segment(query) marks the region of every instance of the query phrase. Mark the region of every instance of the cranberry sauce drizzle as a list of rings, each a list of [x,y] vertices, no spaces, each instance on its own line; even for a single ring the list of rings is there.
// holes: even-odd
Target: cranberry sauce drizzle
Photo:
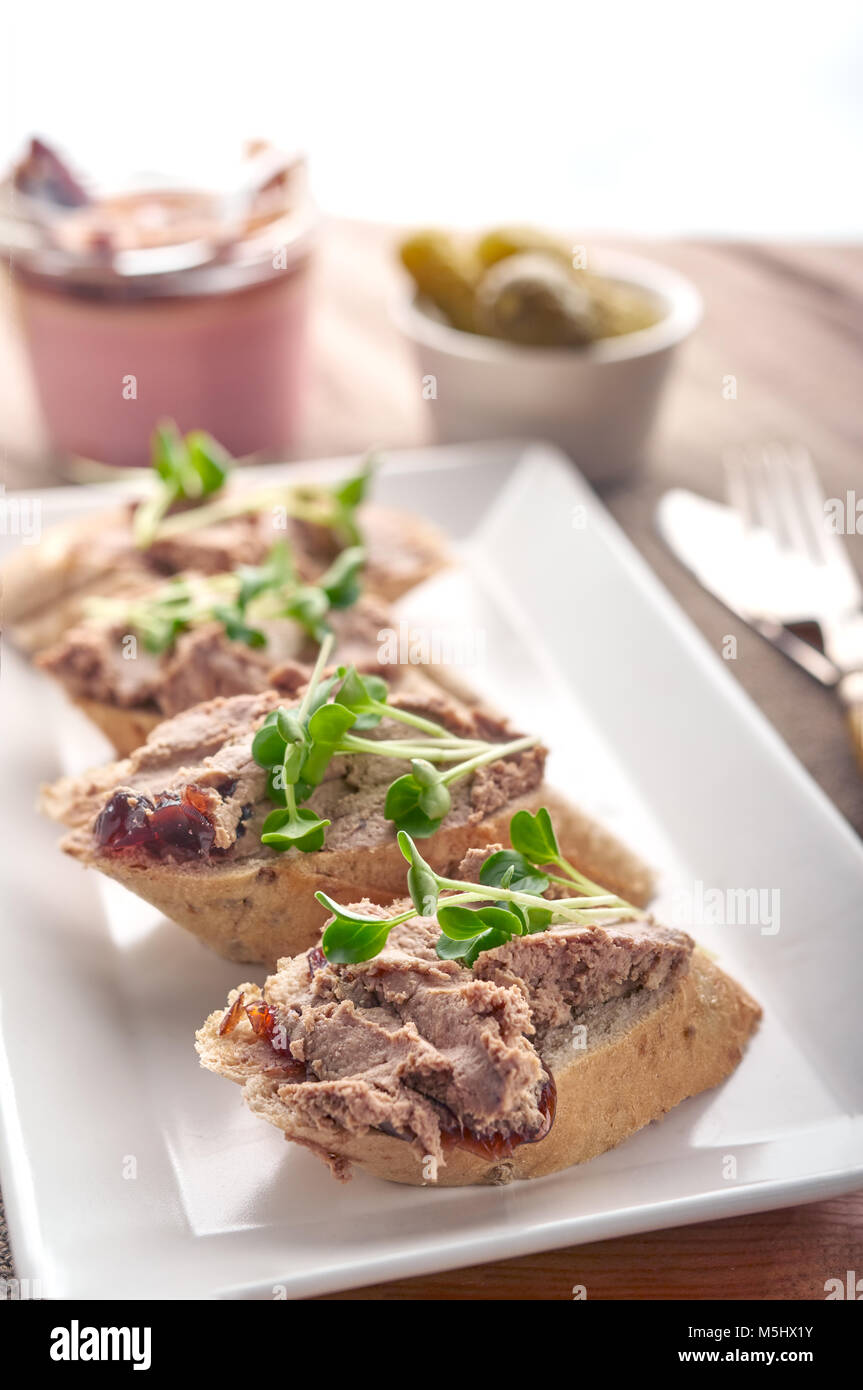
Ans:
[[[245,1006],[245,1011],[256,1037],[267,1038],[272,1044],[279,1024],[278,1016],[272,1006],[262,997]]]
[[[444,1132],[441,1137],[444,1147],[463,1149],[483,1159],[497,1161],[511,1157],[516,1148],[522,1145],[535,1143],[546,1137],[552,1128],[556,1111],[557,1097],[556,1086],[552,1075],[549,1071],[539,1094],[538,1107],[543,1117],[543,1122],[538,1132],[530,1133],[515,1131],[507,1135],[499,1134],[482,1136],[466,1126],[458,1126]]]
[[[244,995],[240,993],[226,1012],[219,1025],[219,1037],[232,1032],[240,1020],[241,1013],[245,1012],[256,1038],[268,1040],[279,1061],[278,1074],[290,1081],[304,1081],[308,1078],[306,1064],[294,1058],[287,1050],[287,1044],[283,1028],[276,1010],[263,998],[254,999],[250,1004],[244,1004]]]
[[[159,793],[154,801],[140,793],[122,791],[114,794],[100,813],[94,825],[93,834],[101,847],[110,850],[140,847],[156,857],[166,856],[184,859],[205,857],[214,845],[215,827],[205,813],[206,799],[195,785],[186,785],[181,792]]]

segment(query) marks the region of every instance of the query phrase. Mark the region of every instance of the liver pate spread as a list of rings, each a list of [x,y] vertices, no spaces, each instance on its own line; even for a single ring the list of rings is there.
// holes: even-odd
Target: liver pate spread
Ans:
[[[276,528],[272,506],[268,505],[260,513],[247,513],[199,528],[188,529],[156,541],[145,551],[136,547],[132,531],[133,505],[123,506],[47,534],[42,544],[53,563],[40,584],[19,584],[7,616],[17,642],[28,651],[36,651],[58,641],[81,618],[85,597],[135,591],[157,578],[189,571],[204,574],[224,573],[242,564],[261,564],[276,540],[286,536],[293,548],[298,573],[303,580],[317,580],[338,552],[341,543],[332,530],[287,519],[287,529]],[[366,591],[393,600],[445,563],[443,543],[435,528],[415,516],[372,504],[363,506],[357,515],[366,553],[364,580]]]
[[[231,640],[220,623],[206,623],[181,633],[171,650],[154,656],[138,641],[131,660],[128,654],[129,626],[82,622],[38,658],[38,664],[59,680],[73,699],[96,701],[125,708],[147,707],[168,717],[208,699],[269,689],[273,670],[286,661],[301,661],[311,668],[318,646],[289,618],[260,623],[268,641],[265,647],[253,648],[241,641]],[[366,668],[377,666],[378,632],[390,623],[389,610],[378,600],[363,597],[350,609],[330,613],[330,624],[336,636],[338,661]]]
[[[144,745],[128,758],[72,779],[65,779],[47,790],[42,801],[47,812],[78,832],[66,845],[81,858],[92,860],[103,854],[123,853],[144,864],[154,855],[172,858],[171,844],[135,834],[110,840],[93,832],[115,826],[114,816],[147,804],[158,809],[165,799],[187,803],[191,794],[196,812],[203,814],[215,832],[198,857],[204,866],[213,851],[223,859],[272,858],[276,852],[259,842],[262,822],[274,807],[266,792],[266,773],[252,759],[252,739],[268,713],[280,704],[292,705],[300,695],[304,673],[289,664],[282,671],[285,695],[276,690],[212,701],[194,707],[157,726]],[[330,822],[322,855],[342,849],[372,848],[391,841],[395,830],[384,814],[385,787],[410,767],[397,759],[344,754],[332,760],[324,780],[305,804]],[[546,750],[536,747],[482,767],[452,786],[452,805],[447,825],[474,825],[541,784]],[[390,701],[440,722],[454,732],[476,734],[505,741],[515,736],[504,722],[460,705],[416,669],[391,668]],[[399,736],[402,727],[384,720],[375,733]],[[182,846],[173,857],[189,859]]]
[[[232,1018],[215,1054],[202,1047],[205,1063],[239,1080],[268,1077],[279,1098],[279,1126],[324,1157],[339,1147],[339,1138],[378,1130],[410,1142],[418,1153],[444,1163],[451,1144],[484,1142],[492,1155],[545,1136],[550,1118],[544,1102],[551,1080],[542,1056],[546,1029],[574,1023],[589,1007],[642,990],[657,990],[687,970],[693,943],[684,933],[664,929],[648,920],[591,927],[556,927],[480,955],[475,970],[436,957],[434,946],[440,931],[434,918],[414,918],[393,929],[382,955],[360,965],[331,965],[318,949],[281,962],[262,990],[278,1024],[274,1039],[265,1042]],[[370,916],[397,914],[407,902],[384,909],[364,901],[354,907]],[[344,1163],[332,1160],[337,1176],[345,1176]]]

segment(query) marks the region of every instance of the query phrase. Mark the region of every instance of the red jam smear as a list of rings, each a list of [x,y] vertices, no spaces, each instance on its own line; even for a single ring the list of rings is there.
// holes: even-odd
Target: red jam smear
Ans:
[[[549,1072],[540,1093],[538,1107],[543,1117],[543,1122],[539,1130],[533,1133],[515,1131],[507,1135],[497,1134],[483,1137],[465,1125],[445,1132],[442,1136],[443,1147],[460,1148],[488,1161],[498,1161],[511,1157],[516,1148],[524,1144],[530,1144],[538,1142],[547,1136],[552,1127],[556,1113],[557,1093],[553,1075]]]
[[[112,850],[140,847],[156,857],[171,857],[183,859],[201,858],[209,854],[215,839],[215,827],[205,812],[207,801],[201,790],[193,785],[187,785],[179,792],[162,793],[153,800],[139,793],[123,791],[114,794],[100,813],[94,825],[94,836],[102,848]]]

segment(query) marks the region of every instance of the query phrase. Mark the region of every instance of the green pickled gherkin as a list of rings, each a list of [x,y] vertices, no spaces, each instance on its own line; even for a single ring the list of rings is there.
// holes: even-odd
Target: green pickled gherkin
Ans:
[[[403,242],[400,249],[402,263],[411,275],[420,293],[439,308],[454,327],[469,332],[475,332],[475,289],[483,267],[468,244],[461,244],[452,236],[442,232],[426,231],[415,234]]]
[[[480,330],[490,336],[527,346],[548,347],[578,346],[593,341],[599,329],[591,296],[560,262],[540,253],[520,253],[504,258],[487,270],[477,290],[477,322]]]
[[[655,298],[639,287],[606,278],[574,265],[572,248],[562,239],[540,230],[516,226],[495,227],[474,239],[429,229],[410,236],[401,244],[400,255],[420,294],[432,303],[454,328],[527,346],[581,347],[597,340],[640,331],[658,322],[663,313]]]
[[[572,264],[571,252],[563,242],[541,231],[525,227],[500,227],[489,230],[479,238],[476,248],[477,257],[484,267],[488,268],[511,256],[527,253],[539,253],[560,261],[571,268]]]

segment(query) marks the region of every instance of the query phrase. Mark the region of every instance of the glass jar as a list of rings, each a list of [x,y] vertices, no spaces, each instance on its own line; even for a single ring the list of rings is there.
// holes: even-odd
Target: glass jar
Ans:
[[[134,245],[142,204],[159,209],[185,197],[191,204],[199,194],[134,192],[112,201],[111,212],[119,226],[127,212],[132,243],[104,254],[93,238],[82,248],[53,229],[50,244],[12,253],[12,277],[37,391],[52,442],[59,452],[117,466],[147,465],[151,432],[160,419],[173,418],[181,430],[206,429],[235,456],[290,451],[296,439],[305,381],[308,279],[317,218],[305,192],[287,215],[250,221],[235,238],[221,233],[208,241],[206,223],[180,244]],[[76,209],[67,219],[72,232],[86,215]]]

